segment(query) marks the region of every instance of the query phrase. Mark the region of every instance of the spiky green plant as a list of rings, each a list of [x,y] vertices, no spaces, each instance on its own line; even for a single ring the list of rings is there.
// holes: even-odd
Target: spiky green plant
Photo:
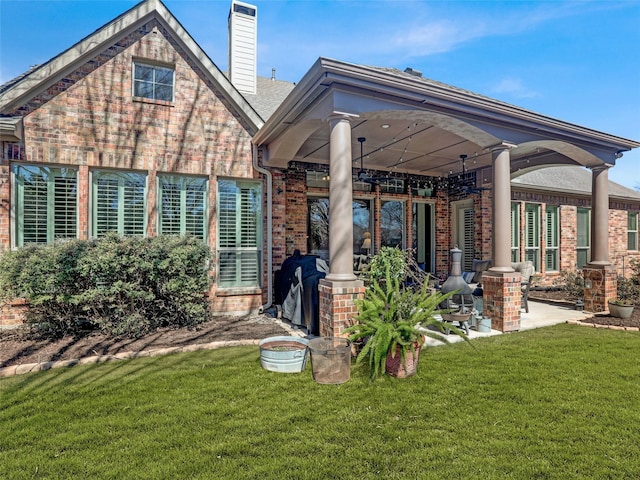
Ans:
[[[375,379],[385,373],[385,366],[388,355],[395,357],[397,349],[400,353],[402,364],[406,367],[406,356],[408,351],[415,352],[417,345],[422,346],[427,336],[447,344],[450,343],[443,334],[447,329],[468,341],[468,337],[459,329],[436,318],[437,314],[449,312],[440,308],[441,304],[458,292],[443,293],[431,291],[426,283],[417,289],[407,287],[387,269],[384,282],[374,280],[366,291],[363,299],[356,301],[359,314],[355,319],[356,323],[345,330],[351,341],[364,341],[365,343],[356,360],[357,365],[368,357],[371,379]]]

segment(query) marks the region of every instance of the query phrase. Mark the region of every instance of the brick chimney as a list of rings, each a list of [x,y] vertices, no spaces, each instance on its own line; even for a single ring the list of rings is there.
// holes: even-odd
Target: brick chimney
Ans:
[[[231,6],[228,23],[229,33],[229,77],[231,82],[241,93],[256,94],[257,72],[257,6],[233,0]]]

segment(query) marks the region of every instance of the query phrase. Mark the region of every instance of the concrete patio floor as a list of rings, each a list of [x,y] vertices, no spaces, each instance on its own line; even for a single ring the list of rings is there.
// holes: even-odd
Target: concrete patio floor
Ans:
[[[540,302],[529,300],[529,314],[522,310],[521,317],[521,331],[529,330],[564,323],[566,323],[571,320],[576,321],[582,321],[593,316],[590,312],[576,310],[565,305]],[[483,333],[479,332],[474,329],[470,329],[468,337],[472,339],[504,334],[500,331],[491,329],[491,332]],[[446,337],[452,344],[463,340],[456,335],[451,334]],[[427,338],[425,345],[431,346],[442,345],[442,343],[433,339]]]

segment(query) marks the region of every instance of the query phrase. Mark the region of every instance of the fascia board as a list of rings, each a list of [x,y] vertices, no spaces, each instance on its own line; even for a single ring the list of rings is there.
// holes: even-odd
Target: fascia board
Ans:
[[[22,117],[2,117],[0,120],[0,141],[6,141],[13,142],[21,140],[23,136],[23,132]]]

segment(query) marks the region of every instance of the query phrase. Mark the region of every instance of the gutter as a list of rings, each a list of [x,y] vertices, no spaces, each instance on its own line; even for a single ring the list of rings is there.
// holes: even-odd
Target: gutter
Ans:
[[[272,212],[273,182],[271,172],[263,167],[259,165],[257,146],[252,142],[252,159],[254,169],[266,177],[267,195],[267,302],[260,307],[259,313],[262,313],[272,305],[273,291],[273,255],[272,251],[273,243]]]

